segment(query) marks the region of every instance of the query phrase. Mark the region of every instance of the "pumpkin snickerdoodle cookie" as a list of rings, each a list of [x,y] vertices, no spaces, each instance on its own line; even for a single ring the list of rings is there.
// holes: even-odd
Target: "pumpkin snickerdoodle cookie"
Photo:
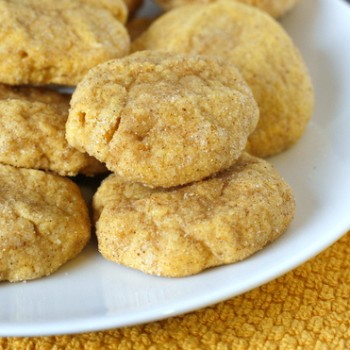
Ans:
[[[155,21],[133,44],[133,50],[162,50],[180,53],[196,54],[220,57],[227,63],[235,65],[239,70],[252,90],[260,110],[260,119],[257,127],[248,140],[247,150],[255,155],[263,157],[279,153],[293,145],[303,134],[313,111],[314,99],[312,83],[307,69],[299,52],[288,35],[280,25],[268,15],[250,6],[231,1],[219,0],[211,4],[186,6],[175,9],[165,14]]]
[[[92,69],[78,86],[72,97],[69,116],[66,127],[66,136],[69,143],[74,147],[95,157],[106,164],[107,168],[129,181],[140,182],[152,187],[160,186],[169,187],[196,181],[229,167],[236,161],[245,147],[248,135],[254,130],[258,119],[258,109],[248,86],[234,67],[217,60],[205,57],[145,51],[120,59],[107,62]]]
[[[284,232],[293,218],[295,207],[294,199],[290,188],[275,170],[266,161],[244,154],[235,165],[211,178],[184,186],[167,189],[151,189],[138,184],[125,182],[116,175],[110,175],[102,184],[95,195],[93,204],[94,208],[99,249],[103,256],[112,261],[141,270],[147,273],[171,277],[185,276],[197,273],[209,267],[232,263],[243,259],[261,249]]]
[[[0,163],[6,164],[18,167],[49,170],[61,175],[73,176],[79,174],[92,175],[106,171],[104,166],[94,158],[75,149],[68,144],[65,138],[65,125],[68,115],[70,96],[58,93],[48,89],[29,87],[10,87],[0,83],[0,108],[1,112],[0,125]]]
[[[6,165],[0,165],[0,281],[7,280],[12,282],[37,278],[51,274],[63,264],[77,255],[87,243],[90,237],[90,222],[86,205],[77,186],[71,181],[62,177],[44,172],[39,170],[21,169]]]
[[[110,59],[126,55],[129,50],[129,37],[124,26],[109,10],[88,4],[82,0],[0,0],[0,82],[11,85],[30,84],[53,84],[76,85],[91,67]]]

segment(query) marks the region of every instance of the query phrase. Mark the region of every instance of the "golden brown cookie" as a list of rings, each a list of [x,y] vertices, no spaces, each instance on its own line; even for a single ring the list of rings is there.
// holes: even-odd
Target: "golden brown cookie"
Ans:
[[[69,85],[76,85],[91,67],[110,59],[126,55],[129,50],[129,37],[125,28],[108,10],[87,4],[78,0],[0,0],[0,82],[12,85],[27,84],[47,84],[51,83]]]
[[[296,142],[304,132],[313,111],[314,100],[312,84],[307,69],[299,52],[287,34],[280,25],[269,16],[252,7],[230,1],[220,0],[214,3],[206,5],[197,5],[181,7],[167,13],[155,21],[134,43],[134,50],[165,50],[181,53],[219,56],[226,62],[236,65],[251,88],[260,110],[260,118],[258,126],[249,139],[247,150],[253,154],[264,157],[278,153],[288,148]]]
[[[74,257],[81,251],[88,241],[90,236],[90,225],[87,207],[81,195],[79,188],[70,180],[38,170],[20,169],[0,164],[0,281],[7,280],[12,282],[37,278],[49,275],[66,262]]]
[[[240,155],[246,144],[248,135],[254,130],[258,119],[258,110],[249,88],[236,69],[219,61],[204,57],[147,51],[143,51],[122,59],[110,61],[92,69],[78,86],[72,97],[70,113],[66,126],[66,138],[72,146],[93,156],[105,163],[110,170],[117,173],[126,180],[140,182],[152,187],[159,186],[168,187],[187,183],[201,179],[232,165]]]
[[[115,175],[111,175],[104,181],[94,197],[95,217],[97,221],[96,228],[99,249],[104,257],[115,262],[138,269],[150,274],[173,277],[185,276],[197,273],[209,267],[232,263],[244,259],[262,248],[285,231],[293,218],[295,207],[294,199],[290,188],[280,176],[266,161],[244,154],[233,167],[209,179],[180,187],[168,189],[150,189],[138,184],[126,183]]]
[[[279,17],[281,16],[290,10],[296,5],[299,0],[230,0],[235,1],[256,7],[263,11],[268,13],[274,17]],[[167,10],[186,5],[201,4],[205,4],[214,2],[217,0],[157,0],[157,2],[163,9]]]
[[[91,175],[107,171],[104,166],[94,158],[75,149],[68,144],[65,138],[65,125],[68,115],[70,96],[62,94],[46,89],[23,87],[11,87],[0,84],[0,109],[1,113],[0,124],[0,163],[12,165],[18,167],[50,170],[59,174],[73,176],[79,173]]]
[[[128,17],[128,9],[124,0],[80,0],[78,1],[84,2],[88,4],[104,8],[110,11],[120,22],[125,23]],[[75,1],[77,0],[72,0]]]

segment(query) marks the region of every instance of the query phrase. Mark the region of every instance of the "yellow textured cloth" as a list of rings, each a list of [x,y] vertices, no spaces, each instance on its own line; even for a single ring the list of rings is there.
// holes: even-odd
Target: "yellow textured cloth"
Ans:
[[[139,326],[101,332],[64,336],[28,338],[0,338],[0,350],[69,350],[82,349],[86,350],[105,349],[109,350],[116,349],[218,349],[314,349],[318,350],[331,349],[350,349],[350,231],[339,241],[315,258],[289,273],[263,286],[237,297],[210,307],[189,314]]]

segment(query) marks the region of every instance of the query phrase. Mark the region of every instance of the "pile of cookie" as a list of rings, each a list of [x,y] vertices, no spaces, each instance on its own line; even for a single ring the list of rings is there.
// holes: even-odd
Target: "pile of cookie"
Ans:
[[[153,274],[174,277],[195,274],[207,268],[242,260],[262,248],[285,231],[294,217],[295,204],[291,188],[263,157],[284,151],[296,142],[304,132],[313,109],[313,89],[307,70],[298,51],[284,30],[271,16],[256,8],[233,0],[225,0],[187,5],[184,1],[161,1],[161,6],[170,10],[150,24],[150,20],[129,22],[134,31],[137,23],[149,25],[132,43],[124,25],[128,17],[127,5],[120,0],[62,0],[58,2],[50,0],[0,0],[3,25],[0,32],[2,50],[0,56],[0,109],[2,126],[0,133],[0,214],[3,225],[0,229],[0,280],[18,281],[48,275],[81,251],[90,238],[90,221],[87,208],[77,186],[68,178],[77,174],[94,175],[111,171],[93,197],[93,216],[100,253],[109,260]],[[292,7],[296,1],[263,0],[254,4],[259,7],[270,5],[271,14],[278,15]],[[52,84],[77,86],[71,97],[52,90]],[[128,7],[134,11],[139,4],[131,2]]]
[[[0,214],[0,280],[21,281],[49,275],[80,252],[90,239],[91,223],[87,206],[78,186],[69,178],[78,174],[92,175],[106,173],[106,167],[94,158],[77,150],[68,144],[65,138],[65,124],[68,116],[70,95],[55,92],[53,84],[76,85],[91,67],[110,59],[129,54],[130,40],[124,25],[128,11],[122,0],[105,1],[93,0],[0,0],[0,7]]]

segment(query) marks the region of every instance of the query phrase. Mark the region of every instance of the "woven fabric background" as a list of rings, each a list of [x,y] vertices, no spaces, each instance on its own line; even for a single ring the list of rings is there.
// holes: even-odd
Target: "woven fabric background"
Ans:
[[[0,350],[94,350],[103,349],[110,350],[143,349],[161,350],[189,349],[213,349],[217,350],[236,349],[279,349],[283,350],[302,349],[330,350],[337,349],[350,349],[350,231],[345,236],[318,256],[283,276],[269,283],[242,295],[209,307],[185,315],[143,325],[101,332],[62,336],[27,338],[0,338]]]

